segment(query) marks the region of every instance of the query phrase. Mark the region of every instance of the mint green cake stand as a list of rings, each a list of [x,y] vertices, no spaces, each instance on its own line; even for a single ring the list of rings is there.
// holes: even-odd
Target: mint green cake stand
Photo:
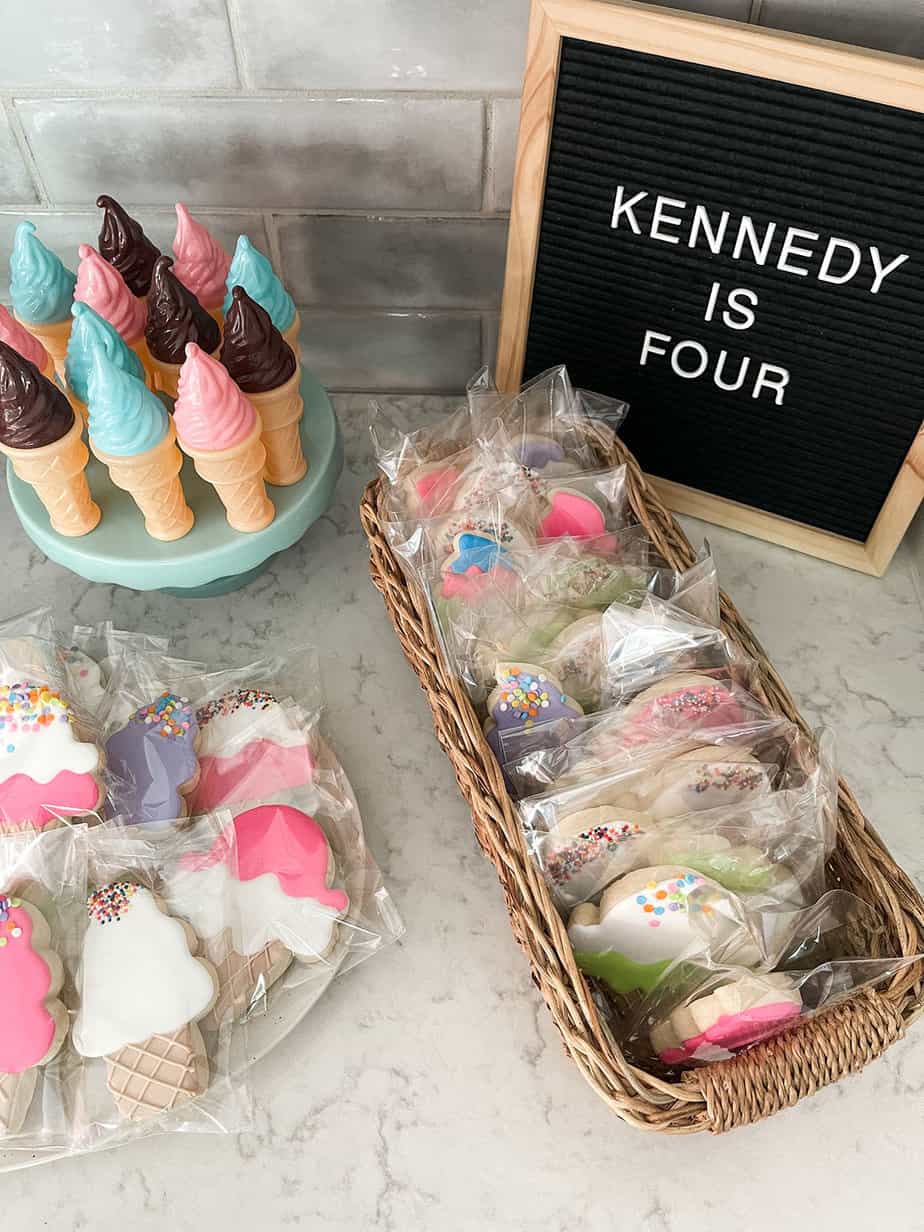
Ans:
[[[141,513],[128,493],[112,485],[105,467],[91,456],[86,472],[91,491],[103,514],[98,527],[79,539],[60,536],[50,527],[49,516],[30,485],[18,479],[7,461],[7,481],[14,509],[31,540],[48,558],[93,582],[115,584],[138,590],[155,590],[190,599],[223,595],[247,585],[267,567],[275,555],[296,543],[329,506],[343,463],[342,443],[336,417],[326,391],[310,373],[302,372],[301,391],[305,406],[300,431],[309,469],[302,481],[289,487],[266,486],[277,511],[274,521],[262,531],[244,534],[231,529],[216,491],[198,476],[190,459],[183,460],[182,481],[188,503],[195,515],[195,525],[184,538],[165,544],[146,535]]]

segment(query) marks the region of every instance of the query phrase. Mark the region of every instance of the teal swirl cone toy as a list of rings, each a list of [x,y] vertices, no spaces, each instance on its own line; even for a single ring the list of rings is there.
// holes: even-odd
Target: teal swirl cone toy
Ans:
[[[298,356],[297,343],[300,321],[294,302],[275,273],[269,260],[253,245],[248,236],[242,234],[238,239],[227,277],[227,291],[222,310],[226,315],[231,306],[233,287],[242,286],[250,297],[261,305],[269,315],[273,324],[283,335]]]
[[[172,419],[157,395],[150,391],[141,379],[121,369],[98,349],[90,369],[88,383],[89,441],[93,453],[107,468],[112,482],[130,494],[144,516],[146,532],[152,537],[164,541],[176,540],[187,534],[193,525],[194,517],[187,504],[180,479],[182,457],[176,444],[176,434]]]
[[[15,316],[42,344],[52,357],[57,374],[63,379],[67,347],[72,325],[70,313],[77,276],[65,267],[61,260],[38,239],[34,222],[23,220],[16,228],[10,262],[10,295]]]
[[[73,324],[66,354],[65,373],[72,404],[86,416],[86,407],[89,400],[90,375],[98,354],[102,355],[119,370],[144,382],[145,371],[136,353],[127,346],[116,329],[87,304],[79,301],[72,305]]]

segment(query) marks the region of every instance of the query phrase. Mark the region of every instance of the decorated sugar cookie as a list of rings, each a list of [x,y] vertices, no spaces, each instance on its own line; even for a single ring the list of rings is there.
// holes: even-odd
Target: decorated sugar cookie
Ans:
[[[147,1119],[200,1095],[208,1086],[209,1062],[197,1022],[209,1011],[217,996],[217,978],[211,965],[194,955],[198,940],[190,927],[164,911],[159,900],[147,888],[128,880],[102,886],[88,898],[88,927],[84,938],[81,965],[81,1005],[73,1030],[73,1043],[81,1056],[107,1058],[107,1084],[122,1115],[131,1120]]]
[[[219,997],[206,1025],[218,1024],[228,1015],[241,1016],[255,999],[283,974],[293,958],[303,963],[317,963],[330,954],[337,940],[338,924],[349,910],[349,899],[343,891],[333,887],[337,866],[323,830],[311,816],[288,805],[268,804],[241,812],[233,819],[234,843],[222,834],[208,854],[184,858],[182,873],[174,880],[170,900],[172,909],[186,918],[207,941],[208,951],[219,973]],[[228,916],[215,914],[229,893],[240,930],[230,935],[223,925]]]
[[[314,761],[294,707],[285,707],[268,691],[253,689],[236,689],[210,702],[198,709],[200,779],[194,795],[194,808],[199,811],[258,801],[279,792],[309,785],[314,775]]]
[[[415,468],[403,482],[408,512],[414,517],[427,518],[432,517],[446,507],[447,501],[462,472],[459,466],[443,461],[431,463],[427,463]]]
[[[16,1134],[26,1119],[38,1079],[38,1069],[57,1054],[65,1038],[68,1022],[66,1010],[57,996],[63,980],[63,969],[59,958],[51,948],[51,933],[43,915],[31,904],[18,897],[0,894],[0,1076],[0,1135]]]
[[[736,843],[721,835],[673,828],[666,832],[655,831],[651,846],[652,857],[665,864],[676,864],[688,867],[715,881],[726,889],[738,894],[760,894],[772,889],[781,902],[785,896],[781,892],[786,882],[793,884],[791,871],[783,865],[774,863],[767,854],[750,844]]]
[[[487,709],[498,729],[527,728],[584,713],[579,703],[567,695],[558,679],[543,669],[528,663],[499,662],[496,667],[497,685],[487,700]]]
[[[588,711],[599,709],[604,665],[603,618],[600,613],[591,613],[568,625],[555,639],[549,648],[549,656],[564,690],[573,697]]]
[[[60,649],[59,655],[68,677],[69,689],[72,697],[89,712],[95,712],[102,700],[105,693],[100,664],[84,652],[75,647]]]
[[[706,945],[706,931],[699,931],[693,922],[697,915],[703,915],[710,938],[734,948],[736,961],[756,958],[750,936],[738,919],[729,894],[716,883],[689,868],[678,866],[660,866],[634,871],[611,885],[604,893],[598,907],[591,903],[582,903],[570,914],[568,932],[578,965],[588,973],[604,981],[614,992],[651,991],[670,964],[690,947],[695,951]]]
[[[682,673],[669,676],[637,695],[623,712],[624,739],[630,744],[640,744],[672,733],[734,725],[743,719],[743,711],[728,685],[707,676],[694,673]]]
[[[108,765],[114,780],[109,790],[115,813],[124,815],[131,824],[165,822],[185,816],[188,811],[186,798],[199,780],[199,765],[196,754],[198,724],[194,710],[188,699],[165,690],[152,702],[141,707],[132,714],[125,726],[111,736],[106,743]]]
[[[652,821],[645,813],[603,805],[583,809],[561,819],[558,825],[540,840],[539,850],[545,875],[555,890],[567,901],[575,902],[592,898],[614,880],[645,862]]]
[[[802,999],[793,977],[783,973],[749,973],[709,994],[696,998],[688,1005],[678,1008],[651,1030],[650,1038],[653,1049],[664,1063],[672,1065],[690,1061],[710,1062],[727,1059],[737,1051],[771,1036],[797,1021],[801,1013]]]
[[[601,610],[613,603],[637,604],[646,591],[644,571],[640,568],[621,564],[604,555],[586,552],[565,561],[552,560],[548,574],[539,581],[547,598],[577,607]]]
[[[566,454],[561,444],[553,438],[535,434],[525,434],[516,442],[515,453],[520,463],[531,470],[545,472],[555,464],[566,462]]]
[[[519,579],[508,551],[495,540],[487,535],[471,532],[465,532],[455,536],[453,551],[442,567],[442,596],[448,600],[457,598],[469,603],[475,603],[485,590],[495,586],[514,587]]]
[[[537,538],[547,540],[567,537],[590,539],[604,535],[606,531],[606,516],[599,503],[590,496],[573,488],[555,486],[547,490],[548,509],[537,526]]]
[[[707,746],[697,750],[682,753],[665,764],[658,773],[647,808],[654,818],[661,819],[712,808],[742,804],[770,791],[770,776],[767,768],[745,749],[732,745],[722,746]]]
[[[41,829],[65,817],[80,815],[98,809],[102,793],[97,775],[100,769],[100,752],[94,744],[80,741],[77,736],[72,708],[63,696],[46,685],[37,683],[17,683],[0,686],[0,827],[30,827]]]

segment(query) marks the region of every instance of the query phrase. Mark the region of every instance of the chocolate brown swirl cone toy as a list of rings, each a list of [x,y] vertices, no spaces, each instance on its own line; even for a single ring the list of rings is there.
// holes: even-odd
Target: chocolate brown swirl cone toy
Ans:
[[[274,486],[290,486],[304,477],[308,468],[301,445],[300,424],[304,411],[300,388],[300,368],[294,352],[274,325],[267,311],[247,294],[243,287],[235,285],[226,318],[220,359],[231,376],[257,410],[262,422],[262,441],[266,451],[265,481]]]
[[[82,425],[63,392],[43,376],[36,367],[7,344],[0,341],[0,450],[11,460],[16,476],[31,485],[48,512],[53,530],[62,535],[76,537],[92,531],[99,522],[102,513],[91,496],[85,473],[89,453],[82,439]]]
[[[140,224],[128,214],[118,202],[108,195],[102,195],[97,198],[97,206],[105,211],[99,235],[99,254],[120,273],[132,294],[143,299],[149,291],[155,262],[160,255],[160,251],[146,236]]]
[[[147,314],[145,336],[152,363],[152,369],[157,389],[176,399],[180,369],[185,357],[185,348],[188,343],[196,343],[210,355],[217,355],[221,339],[221,332],[214,318],[200,304],[196,296],[181,283],[172,270],[173,260],[166,256],[159,256],[154,265]]]

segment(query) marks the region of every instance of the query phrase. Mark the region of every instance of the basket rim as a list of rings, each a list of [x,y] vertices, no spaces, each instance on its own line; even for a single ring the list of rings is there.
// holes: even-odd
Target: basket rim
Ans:
[[[386,539],[384,503],[387,487],[381,476],[366,485],[359,513],[370,545],[370,570],[409,662],[427,695],[438,740],[452,765],[482,849],[495,866],[514,933],[571,1058],[598,1095],[625,1121],[639,1128],[670,1133],[719,1132],[766,1117],[847,1074],[858,1071],[886,1049],[924,1009],[924,961],[909,963],[881,988],[865,991],[726,1062],[688,1071],[678,1080],[664,1079],[628,1063],[600,1016],[585,979],[575,962],[564,925],[527,850],[523,833],[478,719],[460,681],[444,666],[425,598],[406,578]],[[861,811],[848,785],[838,778],[838,843],[829,866],[830,875],[876,907],[896,949],[909,958],[924,953],[924,900]],[[629,503],[664,557],[676,568],[688,568],[696,558],[688,539],[647,482],[633,456],[605,425],[595,423],[587,430],[600,454],[612,464],[626,465]],[[770,707],[811,733],[762,647],[726,594],[721,592],[722,629],[757,661],[761,686]]]

